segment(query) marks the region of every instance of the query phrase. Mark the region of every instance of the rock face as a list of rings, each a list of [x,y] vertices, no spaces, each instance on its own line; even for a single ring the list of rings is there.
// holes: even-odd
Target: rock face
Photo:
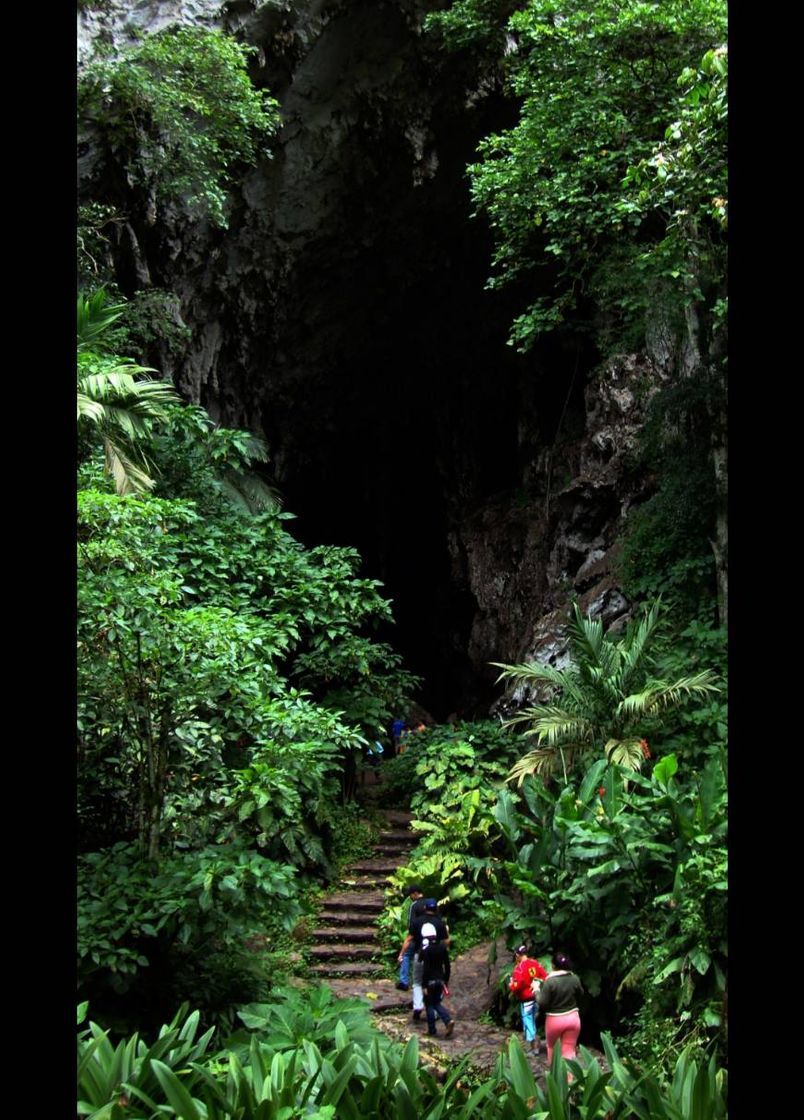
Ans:
[[[628,610],[610,567],[618,533],[631,504],[645,495],[645,480],[631,475],[628,458],[661,366],[627,356],[604,364],[583,342],[570,352],[551,345],[524,358],[505,345],[509,323],[532,295],[484,290],[492,246],[487,228],[472,216],[465,171],[480,138],[513,122],[513,108],[491,79],[480,83],[467,58],[446,55],[421,24],[432,4],[410,0],[323,0],[112,2],[79,14],[79,58],[85,63],[98,48],[115,51],[172,21],[222,27],[256,48],[252,78],[280,101],[283,126],[274,149],[233,190],[228,230],[188,221],[177,208],[147,215],[132,205],[113,252],[122,290],[153,285],[176,293],[192,338],[183,354],[165,350],[147,356],[188,396],[226,424],[246,426],[268,437],[274,477],[306,543],[354,544],[365,558],[365,574],[384,581],[399,624],[388,636],[429,683],[422,700],[435,715],[483,710],[495,696],[490,661],[561,658],[560,624],[570,591],[611,620]],[[82,195],[102,200],[103,160],[88,144],[82,167]]]

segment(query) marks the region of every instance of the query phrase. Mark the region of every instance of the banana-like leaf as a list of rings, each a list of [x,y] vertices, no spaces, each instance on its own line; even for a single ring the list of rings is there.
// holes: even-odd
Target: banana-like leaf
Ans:
[[[579,794],[580,800],[587,804],[593,794],[600,786],[602,777],[607,767],[607,763],[605,759],[600,759],[594,762],[584,777],[580,787]]]
[[[203,1115],[188,1091],[170,1067],[158,1060],[154,1060],[151,1066],[170,1104],[177,1116],[184,1120],[206,1120],[206,1109]]]
[[[512,1038],[509,1047],[508,1053],[510,1069],[511,1083],[516,1093],[525,1100],[535,1095],[536,1083],[528,1061],[517,1038]]]

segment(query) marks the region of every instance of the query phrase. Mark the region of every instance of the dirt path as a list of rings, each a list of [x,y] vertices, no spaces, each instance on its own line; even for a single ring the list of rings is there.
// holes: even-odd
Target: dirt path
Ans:
[[[339,997],[364,998],[377,1014],[377,1027],[396,1041],[405,1042],[414,1034],[419,1036],[421,1054],[440,1067],[445,1059],[457,1060],[468,1054],[472,1066],[485,1072],[492,1070],[501,1051],[507,1049],[509,1040],[517,1033],[479,1020],[490,1010],[498,980],[498,968],[488,964],[490,942],[475,947],[452,962],[449,997],[444,1001],[455,1019],[454,1034],[448,1039],[443,1035],[443,1024],[437,1023],[437,1037],[428,1036],[425,1018],[417,1022],[412,1019],[410,993],[397,992],[391,979],[327,981]],[[547,1056],[543,1053],[530,1059],[536,1075],[543,1074]],[[505,944],[501,939],[498,943],[498,960],[508,960]]]

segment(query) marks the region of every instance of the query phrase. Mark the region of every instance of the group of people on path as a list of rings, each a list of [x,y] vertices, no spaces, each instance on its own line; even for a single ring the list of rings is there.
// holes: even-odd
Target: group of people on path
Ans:
[[[426,730],[426,724],[420,720],[412,724],[399,717],[393,721],[391,733],[392,740],[397,755],[403,754],[409,745],[411,734],[420,732]]]
[[[450,976],[450,960],[447,946],[451,940],[448,925],[439,915],[436,899],[424,897],[420,885],[411,885],[406,892],[411,901],[408,917],[408,931],[398,956],[401,974],[396,988],[406,991],[413,987],[413,1021],[421,1021],[422,1011],[426,1011],[428,1035],[437,1035],[436,1018],[443,1022],[447,1039],[453,1034],[455,1019],[442,1001],[448,990],[447,986]]]
[[[572,970],[572,963],[565,953],[555,952],[552,957],[552,970],[548,973],[537,959],[529,954],[527,945],[523,944],[514,950],[515,964],[509,984],[509,990],[520,1002],[523,1032],[532,1054],[540,1054],[540,1044],[537,1032],[537,1020],[540,1010],[545,1017],[545,1035],[547,1046],[547,1063],[551,1064],[554,1045],[560,1044],[563,1058],[575,1058],[581,1026],[578,1003],[583,990],[580,980]]]
[[[559,1044],[563,1058],[575,1058],[581,1025],[578,1003],[584,990],[566,954],[557,950],[552,956],[552,969],[548,972],[540,962],[528,952],[528,945],[522,944],[514,950],[515,963],[509,984],[509,992],[519,1001],[525,1041],[534,1055],[540,1054],[537,1023],[539,1012],[543,1013],[548,1065],[552,1060],[553,1048]],[[426,1014],[429,1035],[437,1035],[436,1019],[443,1021],[446,1037],[451,1037],[456,1019],[442,1001],[449,994],[450,962],[448,947],[451,939],[448,925],[439,914],[436,899],[424,897],[421,886],[411,885],[406,892],[411,901],[408,913],[408,929],[399,953],[400,975],[396,987],[402,991],[413,991],[412,1018],[420,1022],[423,1010]]]

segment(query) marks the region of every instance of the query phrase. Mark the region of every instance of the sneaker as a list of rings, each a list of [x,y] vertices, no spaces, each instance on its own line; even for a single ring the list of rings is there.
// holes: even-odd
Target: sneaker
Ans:
[[[431,1030],[433,1031],[428,1030],[428,1036],[434,1036],[438,1035],[436,1030]]]
[[[413,1021],[420,1021],[422,1012],[421,1010],[414,1010],[412,1015]]]
[[[455,1021],[456,1020],[452,1019],[446,1024],[445,1031],[445,1037],[447,1038],[451,1037],[454,1029]]]
[[[395,986],[397,990],[404,991],[409,991],[409,985],[401,982],[397,982]]]

